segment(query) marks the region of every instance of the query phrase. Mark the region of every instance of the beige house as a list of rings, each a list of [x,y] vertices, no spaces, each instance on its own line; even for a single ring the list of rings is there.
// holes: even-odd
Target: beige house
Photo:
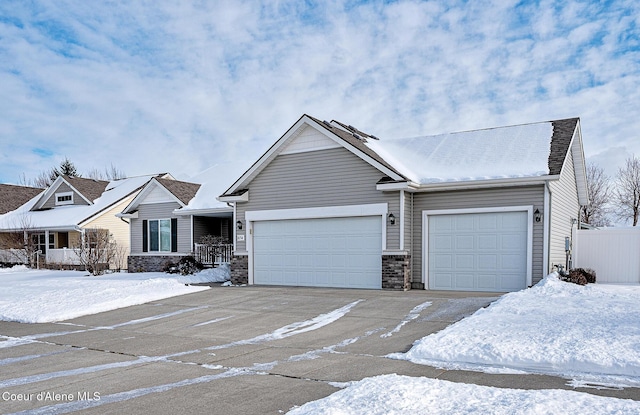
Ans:
[[[20,258],[25,262],[44,264],[48,266],[65,265],[79,265],[77,250],[83,243],[85,233],[89,230],[101,230],[111,235],[117,244],[119,256],[109,265],[113,268],[126,268],[126,257],[130,251],[129,223],[114,216],[130,203],[148,181],[155,177],[171,177],[167,174],[141,176],[112,181],[105,181],[75,177],[60,176],[44,191],[17,209],[0,216],[0,233],[17,236],[16,240],[25,237],[24,247],[30,246],[30,249],[22,249],[22,253],[35,258]],[[4,246],[4,255],[17,259],[21,250],[19,246]]]

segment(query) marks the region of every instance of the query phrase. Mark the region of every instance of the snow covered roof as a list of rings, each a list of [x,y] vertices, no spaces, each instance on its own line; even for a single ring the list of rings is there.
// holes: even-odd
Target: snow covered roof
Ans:
[[[217,196],[221,195],[229,186],[249,168],[251,160],[239,160],[234,162],[223,162],[215,164],[207,169],[189,179],[189,181],[202,184],[200,188],[193,199],[184,207],[180,209],[180,213],[185,213],[212,210],[233,210],[226,203],[218,201]]]
[[[551,174],[549,164],[554,127],[553,121],[536,123],[420,137],[385,140],[367,140],[366,145],[412,181],[419,184],[430,184],[434,183],[534,177]],[[566,155],[567,148],[563,148],[562,161]]]
[[[85,221],[99,214],[139,189],[155,175],[146,175],[107,182],[102,193],[89,205],[73,205],[57,206],[53,208],[44,210],[30,210],[40,201],[40,194],[15,210],[0,216],[0,229],[9,230],[30,228],[35,230],[42,229],[71,229],[78,228]]]

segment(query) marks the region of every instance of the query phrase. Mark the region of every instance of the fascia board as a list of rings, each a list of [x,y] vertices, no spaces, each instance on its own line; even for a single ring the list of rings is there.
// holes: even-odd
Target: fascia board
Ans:
[[[234,202],[248,202],[249,200],[249,191],[247,191],[240,195],[226,196],[218,196],[216,199],[221,202],[233,203]]]
[[[231,186],[223,194],[232,193],[246,184],[247,180],[266,166],[272,159],[304,124],[309,125],[325,136],[390,177],[396,180],[405,180],[405,178],[400,176],[396,173],[364,153],[339,137],[332,133],[305,114],[292,126],[288,129],[286,133],[279,139]],[[232,201],[226,200],[217,199],[221,201]]]
[[[382,191],[400,191],[398,190],[413,191],[419,189],[420,185],[414,182],[395,182],[393,183],[381,183],[376,185],[376,189]]]
[[[42,193],[40,198],[36,204],[30,210],[36,210],[40,209],[49,198],[53,195],[60,185],[64,180],[62,176],[58,176],[54,182]]]
[[[271,158],[283,145],[306,121],[310,121],[308,116],[304,115],[284,133],[256,162],[237,180],[222,194],[233,193],[243,185],[244,185],[248,178],[252,176],[256,172],[262,169]],[[221,201],[229,201],[227,200],[222,200],[219,198],[217,199]],[[223,197],[227,196],[220,196]]]
[[[116,217],[121,218],[138,218],[138,211],[136,211],[132,213],[121,213],[115,214]]]
[[[228,207],[226,208],[222,207],[220,208],[212,208],[206,209],[208,208],[198,209],[185,209],[187,210],[177,209],[172,212],[178,216],[193,216],[209,214],[216,213],[232,213],[234,208]]]
[[[123,209],[122,213],[126,214],[133,210],[136,210],[141,203],[154,188],[154,184],[158,186],[162,189],[172,198],[179,204],[183,207],[186,205],[181,201],[171,192],[153,177],[143,188],[129,204]]]
[[[307,123],[323,134],[355,155],[382,172],[393,179],[398,181],[406,179],[369,156],[339,137],[332,134],[313,120],[309,119]]]
[[[59,176],[60,179],[61,177],[66,184],[76,193],[81,196],[83,200],[84,200],[90,205],[94,204],[93,203],[93,201],[91,201],[88,199],[72,185],[61,176]],[[104,189],[103,192],[104,194]]]
[[[414,192],[430,192],[450,190],[477,189],[496,187],[508,187],[532,185],[541,185],[552,180],[559,180],[560,176],[558,175],[546,175],[539,178],[533,178],[529,177],[523,178],[499,179],[476,181],[446,182],[420,185]]]

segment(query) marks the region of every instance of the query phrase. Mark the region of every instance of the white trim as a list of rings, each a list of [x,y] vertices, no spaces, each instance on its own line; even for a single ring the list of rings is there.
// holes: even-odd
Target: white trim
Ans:
[[[399,206],[400,211],[399,218],[399,224],[400,228],[399,237],[400,237],[399,248],[402,252],[404,250],[405,222],[405,191],[401,189],[399,193],[400,197],[400,202]]]
[[[252,211],[246,211],[244,215],[246,232],[245,241],[248,254],[248,285],[254,284],[253,245],[253,230],[254,222],[260,221],[281,220],[307,219],[326,218],[349,217],[374,216],[380,216],[381,224],[381,244],[383,253],[386,249],[386,244],[388,204],[386,203],[373,204],[319,207],[307,208]],[[234,245],[236,238],[234,235]]]
[[[251,221],[277,220],[296,219],[327,218],[334,217],[369,216],[381,215],[385,217],[388,212],[388,203],[379,203],[377,204],[351,205],[341,206],[314,207],[310,208],[286,209],[250,211],[245,212],[245,221]]]
[[[361,159],[395,180],[406,180],[401,175],[377,161],[327,129],[312,119],[307,115],[303,115],[295,124],[288,129],[286,133],[277,140],[248,170],[225,191],[225,194],[234,192],[247,182],[248,179],[260,171],[271,162],[272,158],[278,155],[293,138],[297,137],[302,130],[301,129],[305,124],[313,128],[349,151]],[[229,199],[230,196],[223,196],[217,199],[223,201],[237,201]]]
[[[429,234],[428,225],[428,217],[431,215],[447,215],[466,214],[489,213],[512,212],[527,212],[527,265],[526,286],[532,286],[532,271],[533,237],[533,205],[526,206],[514,206],[500,207],[478,208],[455,209],[425,210],[422,211],[422,239],[423,243],[422,250],[422,281],[425,290],[429,290],[428,279],[428,239]]]
[[[233,229],[233,248],[234,252],[236,251],[237,247],[237,226],[236,224],[238,220],[237,217],[237,203],[233,203],[233,214],[232,223],[231,225]]]
[[[551,191],[547,183],[544,188],[544,192],[543,223],[543,273],[542,277],[546,276],[550,272],[549,268],[550,254],[549,245],[550,247],[550,219]]]
[[[247,191],[243,193],[240,195],[221,196],[217,196],[216,199],[221,202],[248,202],[249,200],[249,192],[247,189]]]
[[[69,192],[65,192],[55,193],[54,196],[55,201],[55,206],[59,206],[70,205],[74,204],[74,192],[72,191],[67,191]],[[65,196],[70,196],[70,199],[65,201],[59,201],[58,199],[62,197],[67,197]]]

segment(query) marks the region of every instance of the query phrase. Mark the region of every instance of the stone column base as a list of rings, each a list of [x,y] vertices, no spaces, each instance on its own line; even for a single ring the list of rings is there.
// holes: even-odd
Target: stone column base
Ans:
[[[411,289],[410,275],[411,267],[411,256],[408,254],[394,254],[390,255],[382,255],[382,288],[389,290],[401,290],[405,291]]]
[[[231,279],[231,284],[237,285],[248,284],[248,256],[244,255],[243,256],[233,255],[231,259],[230,267]]]

